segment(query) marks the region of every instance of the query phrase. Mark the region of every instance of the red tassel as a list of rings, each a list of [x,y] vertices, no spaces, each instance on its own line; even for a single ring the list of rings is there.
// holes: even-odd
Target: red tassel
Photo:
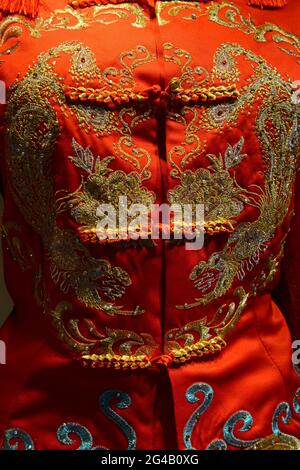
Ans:
[[[18,14],[30,17],[31,18],[35,18],[37,17],[40,4],[41,0],[0,0],[0,12],[4,14]]]
[[[0,13],[7,14],[18,14],[27,16],[33,18],[37,17],[41,0],[0,0]],[[287,4],[287,0],[248,0],[248,5],[264,8],[282,8]],[[68,3],[75,8],[82,8],[93,5],[98,4],[118,3],[122,0],[70,0]]]
[[[81,8],[85,8],[90,7],[96,5],[105,5],[110,3],[114,4],[117,3],[121,3],[125,0],[69,0],[67,3],[75,9]],[[287,0],[245,0],[250,6],[254,6],[264,8],[282,8],[287,4]],[[207,2],[211,0],[198,0],[201,2]],[[136,0],[138,4],[139,1],[140,0]],[[130,0],[128,1],[134,1]]]
[[[284,7],[287,3],[287,0],[248,0],[248,4],[251,6],[254,6],[262,8],[280,8]]]

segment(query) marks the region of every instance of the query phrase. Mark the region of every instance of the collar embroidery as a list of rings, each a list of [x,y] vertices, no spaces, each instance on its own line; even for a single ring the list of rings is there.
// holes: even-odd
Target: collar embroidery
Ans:
[[[38,15],[40,5],[42,2],[42,0],[0,0],[0,14],[18,14],[26,16],[32,18],[36,18]],[[124,3],[124,0],[69,0],[68,4],[74,8],[85,8],[91,6],[96,5]],[[246,3],[251,6],[265,8],[279,8],[283,7],[287,4],[287,0],[245,0]],[[212,0],[197,0],[200,2],[207,3]],[[134,0],[127,0],[128,3],[130,3]],[[140,0],[144,2],[148,0]],[[170,1],[168,0],[162,0],[165,1]]]

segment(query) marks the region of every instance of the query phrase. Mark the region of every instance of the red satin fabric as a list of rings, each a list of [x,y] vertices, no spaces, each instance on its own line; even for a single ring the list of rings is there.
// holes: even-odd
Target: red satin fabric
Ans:
[[[293,407],[293,398],[300,383],[291,361],[291,336],[284,315],[294,323],[293,336],[299,324],[298,305],[299,267],[297,250],[298,206],[283,258],[282,283],[286,283],[289,295],[279,288],[283,314],[270,297],[279,279],[279,273],[248,302],[236,324],[225,338],[227,345],[219,353],[190,359],[180,365],[172,363],[174,352],[167,349],[166,333],[205,318],[211,320],[218,309],[236,301],[236,289],[241,286],[248,292],[267,264],[269,255],[277,256],[290,224],[294,203],[293,197],[282,221],[262,252],[259,263],[246,269],[247,274],[240,282],[237,275],[225,293],[194,309],[177,309],[178,305],[192,304],[199,294],[189,276],[195,265],[201,261],[206,262],[223,249],[229,236],[227,232],[209,235],[201,251],[186,251],[183,246],[169,245],[160,239],[152,248],[120,247],[83,243],[95,259],[104,259],[128,272],[132,281],[116,305],[129,312],[142,305],[146,312],[136,316],[109,315],[103,310],[84,304],[74,286],[63,292],[53,274],[45,240],[49,240],[28,215],[29,199],[34,193],[33,208],[38,200],[43,214],[46,189],[24,174],[24,179],[30,184],[22,202],[15,194],[24,192],[24,186],[14,179],[10,154],[6,143],[8,122],[15,117],[7,114],[1,106],[1,170],[5,200],[4,226],[8,228],[8,237],[4,240],[6,281],[15,305],[14,311],[0,331],[0,338],[7,343],[7,365],[1,366],[0,413],[0,436],[4,443],[7,430],[14,429],[26,431],[37,449],[72,449],[78,447],[78,437],[72,445],[60,442],[55,432],[64,423],[78,423],[88,429],[93,437],[93,445],[124,450],[128,444],[128,429],[106,415],[99,405],[99,396],[108,390],[120,390],[130,396],[130,405],[119,408],[113,400],[111,408],[134,429],[137,449],[184,449],[187,445],[186,425],[204,397],[199,393],[193,403],[187,399],[187,390],[194,384],[208,384],[214,392],[213,398],[193,427],[191,441],[194,449],[206,449],[214,439],[223,439],[225,422],[235,413],[245,409],[253,416],[254,424],[247,432],[235,431],[240,440],[264,439],[272,434],[272,417],[277,406],[284,401],[291,407],[292,417],[288,425],[280,421],[280,431],[300,439],[299,415]],[[158,22],[153,7],[140,9],[146,18],[138,27],[132,25],[139,20],[133,9],[113,21],[93,22],[83,28],[44,27],[38,39],[24,23],[19,45],[14,49],[16,38],[6,36],[5,48],[10,46],[12,53],[1,56],[0,77],[12,91],[36,63],[39,55],[63,43],[79,41],[92,50],[101,71],[109,67],[120,69],[120,63],[133,60],[147,49],[152,57],[127,68],[134,77],[134,91],[158,85],[165,89],[173,78],[183,73],[190,74],[192,87],[196,66],[212,71],[216,49],[227,43],[236,44],[261,57],[288,82],[298,79],[300,70],[296,55],[282,52],[273,36],[277,29],[252,32],[241,22],[232,27],[213,20],[202,10],[198,17],[196,6],[185,5],[181,12],[161,13],[164,21]],[[172,160],[180,167],[180,153],[173,153],[186,139],[186,127],[176,119],[166,119],[166,110],[162,101],[156,104],[155,112],[132,129],[135,146],[145,151],[140,160],[123,156],[116,130],[99,137],[95,129],[83,129],[74,114],[64,113],[59,101],[50,103],[57,116],[59,129],[47,177],[53,186],[56,202],[62,194],[75,193],[84,177],[69,157],[74,155],[73,138],[83,149],[90,148],[94,156],[119,155],[111,164],[111,170],[129,173],[145,167],[151,176],[143,181],[144,188],[155,194],[158,202],[165,202],[169,191],[176,189],[178,182],[172,175]],[[82,319],[92,320],[101,334],[113,329],[133,332],[141,337],[145,334],[153,338],[155,345],[147,356],[151,364],[150,368],[125,370],[102,368],[95,362],[84,367],[78,350],[68,346],[53,324],[53,315],[60,302],[67,302],[67,320],[77,319],[81,334],[88,334],[81,323]],[[187,160],[187,169],[194,173],[200,168],[210,168],[205,155],[224,155],[229,144],[234,147],[244,137],[243,152],[252,158],[241,162],[235,174],[240,187],[263,187],[265,169],[259,140],[255,132],[255,118],[263,102],[255,101],[250,114],[243,114],[222,133],[200,125],[186,143],[186,149],[199,139],[208,143],[205,153]],[[235,0],[244,19],[251,15],[257,25],[270,23],[300,38],[298,21],[300,6],[295,0],[282,10],[262,11],[248,7],[243,0]],[[75,85],[69,72],[72,62],[67,52],[59,51],[58,55],[50,58],[56,75],[65,86]],[[55,227],[64,233],[80,234],[80,224],[69,211],[55,212]],[[238,56],[240,77],[228,77],[241,88],[246,87],[253,70],[251,63]],[[233,218],[236,224],[255,221],[258,216],[257,207],[245,204],[245,209]],[[65,0],[47,1],[39,16],[45,18],[66,6]],[[224,84],[220,77],[210,78],[208,85]],[[88,86],[98,85],[95,77],[88,80]],[[57,255],[64,260],[68,245]],[[227,447],[233,450],[241,447],[227,442]],[[23,261],[29,261],[29,268],[21,270]],[[210,292],[214,287],[205,285],[204,293]],[[66,13],[57,12],[58,23]],[[67,260],[77,259],[76,251]],[[140,45],[146,49],[141,52],[135,49]],[[41,268],[42,284],[37,275]],[[178,67],[179,61],[188,63],[184,66]],[[173,59],[166,58],[172,49]],[[188,14],[197,16],[187,21]]]

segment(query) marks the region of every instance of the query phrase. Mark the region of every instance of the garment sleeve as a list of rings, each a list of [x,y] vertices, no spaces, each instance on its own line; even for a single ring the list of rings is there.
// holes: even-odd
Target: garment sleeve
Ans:
[[[300,339],[300,173],[298,164],[298,169],[296,177],[295,188],[294,215],[292,219],[285,243],[283,256],[281,266],[281,270],[278,284],[273,293],[273,298],[283,313],[290,328],[293,339]]]

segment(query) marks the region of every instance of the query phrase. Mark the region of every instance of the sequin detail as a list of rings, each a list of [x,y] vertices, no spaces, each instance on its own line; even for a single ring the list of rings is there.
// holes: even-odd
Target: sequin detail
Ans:
[[[226,422],[223,429],[223,434],[225,442],[228,444],[235,447],[245,448],[255,444],[258,440],[250,440],[248,441],[239,439],[235,437],[234,433],[238,423],[242,422],[242,426],[237,430],[240,432],[247,432],[252,428],[253,424],[253,418],[249,412],[241,410],[231,416]]]
[[[251,430],[254,422],[252,415],[247,411],[241,410],[231,415],[223,426],[223,439],[216,439],[209,443],[205,450],[227,450],[229,445],[238,449],[253,450],[300,450],[300,440],[294,436],[281,432],[279,425],[279,419],[287,426],[291,419],[291,412],[290,405],[286,402],[282,402],[276,408],[273,415],[271,427],[273,433],[266,437],[249,440],[236,439],[235,432],[246,432]],[[126,437],[128,443],[127,450],[135,450],[137,438],[134,428],[111,407],[114,406],[121,411],[131,407],[131,397],[125,392],[114,388],[103,392],[99,398],[100,408],[106,417],[116,424]],[[188,403],[195,404],[199,402],[198,392],[203,394],[202,402],[191,415],[186,424],[183,431],[183,438],[186,450],[196,450],[192,443],[192,439],[196,426],[200,425],[199,420],[211,405],[214,397],[213,387],[206,383],[195,383],[187,389],[185,396]],[[56,434],[59,443],[74,448],[79,439],[77,450],[102,450],[107,448],[100,446],[94,446],[93,437],[90,431],[84,426],[78,423],[71,422],[62,424],[58,429]],[[19,428],[5,430],[2,450],[33,450],[35,446],[32,439],[27,432]],[[300,387],[295,393],[293,400],[294,411],[300,414],[298,403],[300,392]],[[243,424],[237,429],[239,423]],[[19,441],[14,444],[14,440]]]
[[[274,435],[278,436],[281,432],[279,428],[279,420],[281,419],[283,423],[287,425],[290,421],[292,417],[291,415],[291,411],[290,406],[287,402],[281,402],[277,407],[274,413],[272,420],[272,430]]]
[[[227,444],[222,440],[214,440],[207,446],[206,450],[227,450]]]
[[[17,428],[13,428],[15,429],[10,429],[6,430],[4,435],[3,450],[34,450],[34,444],[31,437],[24,430]],[[18,441],[14,443],[12,441]]]
[[[193,413],[186,424],[183,433],[183,437],[186,449],[191,450],[193,449],[191,438],[192,438],[193,431],[201,415],[207,410],[211,403],[213,399],[214,393],[212,388],[210,385],[203,383],[198,383],[192,385],[186,392],[186,398],[188,402],[192,404],[197,402],[200,400],[196,394],[200,391],[204,396],[202,402]]]
[[[91,450],[93,443],[93,438],[91,434],[87,428],[77,423],[65,423],[59,427],[57,431],[57,437],[58,441],[65,445],[73,445],[76,441],[70,437],[70,434],[75,434],[81,441],[79,446],[76,450]]]
[[[235,432],[247,432],[253,429],[254,421],[253,417],[247,410],[240,410],[234,413],[228,418],[223,427],[223,439],[216,439],[209,443],[205,450],[227,450],[229,446],[240,449],[251,450],[283,450],[300,449],[300,440],[293,436],[283,433],[280,429],[279,423],[280,419],[287,426],[291,420],[291,410],[290,405],[286,402],[282,402],[275,409],[271,422],[272,434],[264,438],[259,438],[248,440],[243,440],[236,437]],[[195,449],[192,444],[193,433],[196,427],[199,426],[199,419],[204,412],[211,406],[214,395],[214,391],[210,385],[203,383],[195,383],[186,391],[186,400],[191,404],[195,403],[199,400],[196,394],[199,390],[205,395],[202,404],[194,411],[184,427],[183,438],[185,444],[185,448],[189,450]],[[300,411],[299,403],[300,389],[295,392],[293,400],[294,411],[299,415]]]
[[[119,401],[114,405],[119,409],[127,409],[131,404],[131,398],[127,393],[117,390],[107,390],[100,395],[99,402],[100,408],[104,414],[120,428],[125,435],[128,441],[128,450],[134,450],[136,447],[136,435],[134,430],[123,417],[119,416],[111,407],[111,401],[115,399]],[[76,423],[65,423],[59,427],[57,431],[57,437],[58,441],[65,445],[73,445],[77,442],[69,435],[74,434],[80,439],[80,446],[75,450],[95,450],[106,449],[105,447],[99,446],[93,447],[93,437],[89,430],[83,425]]]
[[[126,393],[122,391],[118,390],[107,390],[100,396],[99,401],[100,406],[104,414],[111,420],[116,423],[125,435],[128,441],[128,450],[136,450],[136,434],[133,428],[124,418],[119,415],[112,409],[111,402],[114,398],[118,400],[115,406],[119,409],[124,409],[128,408],[131,404],[131,400],[130,396]]]
[[[295,413],[300,414],[300,388],[296,391],[293,401],[293,405]]]
[[[110,67],[103,64],[97,52],[83,42],[69,41],[42,52],[26,73],[12,84],[7,109],[9,151],[8,161],[15,201],[26,220],[41,236],[49,264],[42,269],[37,269],[37,302],[50,316],[59,336],[75,357],[85,366],[113,367],[117,369],[142,368],[156,365],[152,357],[158,348],[167,353],[160,357],[167,366],[219,352],[226,344],[226,335],[236,324],[252,297],[268,288],[276,273],[282,256],[284,239],[281,235],[290,214],[299,143],[299,114],[291,102],[291,83],[262,57],[236,43],[221,43],[209,60],[209,69],[202,66],[198,57],[172,43],[162,43],[162,61],[171,64],[174,71],[164,90],[139,81],[136,69],[141,65],[157,65],[157,55],[141,43],[120,51]],[[166,126],[177,126],[183,137],[178,143],[167,145],[169,168],[169,198],[180,203],[207,202],[208,234],[222,232],[224,243],[196,258],[185,277],[190,289],[185,290],[174,307],[175,315],[186,320],[172,323],[165,333],[164,344],[155,345],[154,334],[134,326],[140,324],[131,317],[147,315],[146,307],[135,304],[129,297],[140,287],[132,284],[136,274],[109,259],[97,258],[96,251],[81,236],[95,239],[95,208],[102,196],[117,196],[119,187],[138,201],[153,202],[156,178],[149,149],[138,147],[139,124],[145,124],[155,117],[153,103],[162,96],[166,97]],[[170,2],[163,14],[167,23],[175,17],[197,20],[201,16],[228,28],[237,29],[261,42],[271,41],[284,52],[281,43],[289,43],[291,52],[299,53],[299,39],[268,22],[259,27],[250,19],[242,17],[238,8],[226,2],[205,7],[192,2]],[[134,15],[138,10],[122,4],[114,13],[111,5],[89,9],[89,14],[75,12],[70,8],[52,11],[48,19],[40,18],[33,24],[15,18],[4,20],[0,26],[4,38],[18,38],[21,24],[36,39],[46,32],[64,28],[83,29],[97,23],[105,24],[109,14],[111,23],[128,18],[124,11]],[[55,195],[49,171],[54,148],[60,137],[60,124],[69,118],[78,128],[79,142],[74,140],[70,156],[64,154],[66,172],[77,177],[74,186],[55,176]],[[111,141],[113,150],[104,150],[99,157],[94,148],[87,147],[85,134]],[[249,127],[257,145],[257,167],[243,131],[243,115],[249,116]],[[123,329],[107,328],[105,324],[120,316],[129,323]],[[244,180],[242,167],[255,165],[253,184]],[[222,149],[215,146],[212,154],[208,151],[211,134],[222,141]],[[139,28],[147,25],[147,15],[139,15]],[[188,313],[179,310],[193,310],[190,322]],[[59,293],[59,298],[48,293],[53,290]],[[246,66],[250,76],[242,76]],[[41,292],[45,280],[44,299]],[[154,7],[160,11],[159,1]]]

